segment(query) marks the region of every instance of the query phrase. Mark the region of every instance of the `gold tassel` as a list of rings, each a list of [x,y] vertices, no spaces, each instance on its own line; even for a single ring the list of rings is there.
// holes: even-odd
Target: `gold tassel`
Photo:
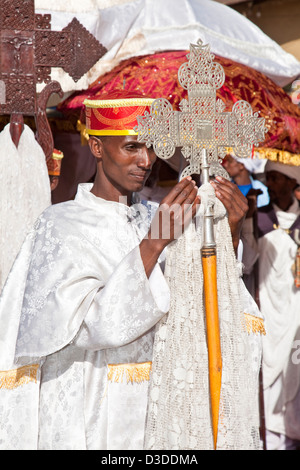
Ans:
[[[266,333],[264,325],[264,321],[263,319],[250,314],[244,313],[245,327],[246,330],[248,334],[252,333],[266,335]]]
[[[81,145],[83,146],[87,145],[87,144],[89,140],[89,135],[87,131],[86,127],[79,119],[77,122],[77,129],[80,133],[81,137]]]
[[[145,381],[150,381],[150,374],[152,366],[152,362],[145,362],[143,363],[116,364],[108,364],[108,381],[115,383],[122,383],[125,378],[127,383],[141,383]]]
[[[6,371],[0,371],[0,389],[12,390],[31,382],[37,382],[37,372],[39,367],[38,363],[33,365],[27,365],[20,368],[10,370]]]

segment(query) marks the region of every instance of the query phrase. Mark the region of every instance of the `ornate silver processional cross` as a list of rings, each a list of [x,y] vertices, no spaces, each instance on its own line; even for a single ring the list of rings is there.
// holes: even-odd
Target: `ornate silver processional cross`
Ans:
[[[234,104],[231,112],[224,112],[225,106],[221,99],[216,100],[216,90],[222,87],[225,79],[225,74],[221,65],[213,61],[214,56],[210,51],[210,45],[204,45],[200,39],[196,45],[190,44],[190,52],[187,56],[188,61],[179,68],[178,79],[181,86],[188,91],[188,100],[183,99],[180,104],[180,111],[174,111],[169,101],[163,98],[156,99],[152,104],[150,112],[138,117],[138,125],[135,129],[138,133],[138,140],[149,146],[153,145],[155,153],[162,159],[168,159],[174,154],[176,147],[181,147],[181,151],[188,164],[181,174],[182,177],[193,174],[200,174],[202,165],[202,155],[205,154],[212,173],[219,167],[218,163],[225,157],[229,146],[238,157],[250,157],[253,146],[264,140],[266,131],[265,124],[265,119],[258,117],[258,113],[253,114],[251,106],[248,102],[241,100]]]
[[[138,141],[145,143],[149,148],[152,144],[157,157],[168,159],[174,154],[176,147],[181,147],[181,151],[188,164],[181,174],[182,178],[189,175],[202,173],[202,184],[208,184],[210,175],[223,173],[220,161],[224,158],[230,146],[237,156],[250,157],[253,146],[263,140],[267,131],[264,118],[258,117],[258,113],[253,114],[250,104],[242,100],[235,103],[231,112],[224,112],[225,106],[221,100],[216,100],[216,91],[224,84],[225,74],[221,65],[213,61],[214,57],[210,52],[210,47],[199,40],[196,45],[191,45],[188,61],[179,68],[178,77],[180,85],[188,91],[188,100],[181,100],[180,111],[174,111],[168,100],[161,98],[153,101],[150,111],[137,118],[138,124],[135,129],[138,134]],[[201,249],[205,306],[211,406],[214,447],[217,448],[218,426],[222,371],[222,359],[218,310],[216,245],[214,237],[214,199],[205,206],[204,213],[203,244]]]

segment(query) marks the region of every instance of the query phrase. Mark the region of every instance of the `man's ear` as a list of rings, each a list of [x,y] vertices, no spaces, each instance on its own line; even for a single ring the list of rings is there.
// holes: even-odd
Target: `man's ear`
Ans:
[[[100,159],[102,156],[103,149],[103,145],[102,140],[94,136],[90,136],[88,141],[90,149],[95,158]]]
[[[54,191],[58,185],[59,181],[59,176],[52,175],[48,178],[50,178],[50,187],[51,191]]]

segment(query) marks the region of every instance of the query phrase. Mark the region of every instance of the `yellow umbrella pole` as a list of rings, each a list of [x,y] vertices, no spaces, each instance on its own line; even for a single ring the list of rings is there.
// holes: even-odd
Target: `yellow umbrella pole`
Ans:
[[[214,448],[217,449],[217,441],[219,418],[219,412],[222,372],[222,360],[218,308],[217,283],[217,270],[216,245],[214,237],[213,218],[213,206],[207,206],[204,218],[204,236],[203,247],[201,253],[202,257],[204,292],[204,299],[206,319],[207,341],[208,353],[209,375],[211,406],[211,413],[214,444]],[[202,175],[203,183],[209,182],[209,166],[207,162],[205,149],[203,149],[203,154]]]

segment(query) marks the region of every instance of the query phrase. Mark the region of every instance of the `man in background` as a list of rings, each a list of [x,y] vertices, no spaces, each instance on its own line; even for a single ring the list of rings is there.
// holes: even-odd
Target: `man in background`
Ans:
[[[259,208],[257,216],[258,232],[259,278],[259,301],[261,311],[265,318],[266,335],[263,339],[263,373],[265,412],[267,435],[267,449],[274,450],[294,450],[299,448],[300,440],[300,364],[296,354],[300,337],[300,272],[295,268],[300,254],[299,246],[300,240],[300,206],[294,195],[295,188],[300,182],[300,167],[267,161],[265,168],[266,183],[270,199],[270,204]]]

